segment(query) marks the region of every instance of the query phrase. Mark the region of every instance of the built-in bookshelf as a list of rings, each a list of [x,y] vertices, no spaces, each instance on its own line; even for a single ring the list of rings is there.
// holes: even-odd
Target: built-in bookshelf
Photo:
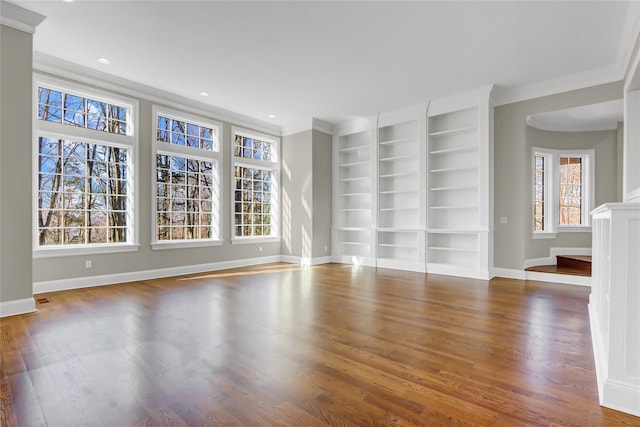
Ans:
[[[377,170],[377,266],[420,271],[425,271],[424,241],[425,225],[424,159],[426,148],[425,132],[426,128],[426,105],[401,111],[379,115],[378,119]]]
[[[334,139],[334,164],[336,168],[334,175],[334,208],[332,252],[339,261],[349,263],[354,262],[370,265],[374,265],[374,255],[373,214],[375,210],[373,186],[374,139],[373,126],[372,122],[367,121],[343,130]]]
[[[490,105],[490,89],[472,96],[460,98],[454,102],[434,102],[430,107],[427,129],[428,136],[427,141],[427,271],[437,273],[484,278],[489,278],[489,263],[492,240],[490,236],[490,204],[492,116]]]
[[[489,279],[492,260],[492,124],[491,87],[453,98],[436,100],[424,105],[379,115],[376,122],[340,124],[334,138],[334,231],[332,244],[334,261],[350,263],[354,262],[381,267]]]

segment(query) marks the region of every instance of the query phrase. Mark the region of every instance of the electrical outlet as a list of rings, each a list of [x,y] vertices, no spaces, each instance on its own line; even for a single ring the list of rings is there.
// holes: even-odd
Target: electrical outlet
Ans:
[[[85,263],[85,268],[87,269],[91,269],[92,267],[92,261],[90,260],[86,260]]]
[[[508,222],[508,218],[506,217],[500,217],[499,220],[500,224],[507,224]]]
[[[262,252],[263,249],[261,245],[259,248],[259,252]]]

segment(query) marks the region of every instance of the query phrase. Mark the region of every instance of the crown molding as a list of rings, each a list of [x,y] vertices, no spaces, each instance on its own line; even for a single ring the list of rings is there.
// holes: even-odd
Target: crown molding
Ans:
[[[335,126],[334,124],[314,117],[313,119],[312,117],[312,129],[315,130],[322,132],[329,135],[333,135],[335,130]]]
[[[253,130],[277,136],[282,136],[282,127],[255,118],[200,102],[155,88],[60,59],[34,51],[34,71],[50,74],[93,86],[139,98],[174,109],[203,116]]]
[[[623,78],[626,78],[630,70],[634,58],[632,57],[634,48],[640,34],[640,2],[636,1],[631,1],[628,5],[628,9],[622,29],[622,40],[619,47],[618,56],[618,65],[623,71]]]
[[[493,105],[498,106],[557,94],[613,82],[620,81],[623,79],[624,72],[618,64],[569,75],[560,78],[541,81],[523,85],[510,87],[498,86],[496,87]]]
[[[34,34],[38,25],[47,18],[45,16],[23,8],[11,3],[4,1],[0,1],[0,24],[22,31],[32,34]]]

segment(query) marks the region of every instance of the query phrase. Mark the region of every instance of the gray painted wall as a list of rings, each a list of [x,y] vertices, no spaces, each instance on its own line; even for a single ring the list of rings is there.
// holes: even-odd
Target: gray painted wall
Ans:
[[[31,103],[32,85],[32,35],[3,25],[0,29],[0,116],[0,248],[0,302],[30,298],[32,295],[31,218],[32,204],[31,177],[32,147],[32,107]]]
[[[313,233],[312,258],[330,256],[331,240],[332,198],[332,136],[313,129]]]
[[[313,188],[312,183],[313,176],[312,153],[313,149],[312,130],[305,131],[283,137],[282,142],[282,171],[281,175],[282,185],[282,221],[283,227],[281,247],[282,254],[299,257],[311,257],[312,229]]]
[[[618,99],[622,99],[622,81],[606,84],[495,107],[494,115],[494,216],[495,231],[494,238],[494,267],[522,270],[525,259],[531,258],[530,253],[537,253],[536,244],[531,243],[531,219],[530,156],[530,145],[527,141],[527,132],[526,119],[528,115]],[[500,224],[499,217],[508,217],[508,224]],[[563,245],[551,243],[551,246],[558,247]],[[596,169],[596,177],[600,173]]]
[[[282,148],[282,188],[283,236],[281,250],[283,255],[308,258],[316,258],[330,255],[331,205],[331,140],[332,136],[316,130],[308,130],[283,137]]]

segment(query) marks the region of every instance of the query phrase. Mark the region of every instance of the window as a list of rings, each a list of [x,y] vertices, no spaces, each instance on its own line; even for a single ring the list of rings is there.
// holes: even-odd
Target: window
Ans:
[[[535,186],[534,207],[534,231],[545,231],[545,224],[547,215],[545,213],[545,162],[546,156],[538,154],[534,156],[535,167],[534,188]]]
[[[579,150],[569,151],[534,148],[533,152],[534,222],[534,237],[555,237],[556,232],[577,231],[588,231],[590,227],[590,220],[589,211],[593,208],[595,183],[594,178],[594,150]]]
[[[584,223],[583,212],[583,198],[582,194],[583,180],[583,157],[568,157],[560,156],[559,161],[560,186],[559,189],[559,225],[581,225]]]
[[[220,245],[220,193],[219,174],[220,150],[219,137],[222,129],[221,124],[176,112],[154,108],[155,125],[154,129],[155,187],[154,202],[155,211],[154,250],[182,246]]]
[[[233,236],[235,241],[277,240],[279,235],[278,227],[279,223],[279,170],[278,153],[279,141],[271,137],[255,134],[242,130],[233,128],[233,192],[234,196],[233,213]]]
[[[55,79],[36,76],[37,108],[35,126],[35,152],[34,161],[36,209],[34,223],[36,229],[34,251],[38,256],[84,253],[90,250],[96,251],[135,250],[133,178],[137,142],[133,135],[134,101],[114,98],[107,94],[96,91],[87,91],[85,87],[61,82]]]

